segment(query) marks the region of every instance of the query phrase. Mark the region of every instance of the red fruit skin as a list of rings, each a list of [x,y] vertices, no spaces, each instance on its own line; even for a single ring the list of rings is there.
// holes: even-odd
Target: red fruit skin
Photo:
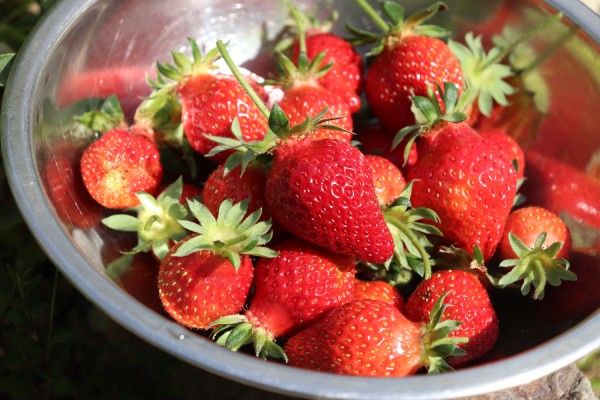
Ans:
[[[525,173],[527,178],[523,187],[523,192],[529,204],[540,206],[549,210],[556,214],[568,213],[572,217],[586,224],[600,228],[600,181],[590,177],[578,170],[557,160],[549,158],[535,151],[526,151],[527,165]]]
[[[378,263],[388,260],[393,255],[394,243],[379,206],[368,165],[361,152],[349,144],[332,139],[314,140],[299,137],[282,144],[276,149],[273,163],[267,177],[265,197],[272,215],[283,227],[300,238],[321,246],[335,253],[349,255],[365,261]]]
[[[355,288],[354,297],[356,300],[363,299],[378,300],[392,305],[402,312],[404,305],[404,299],[396,288],[387,282],[381,281],[362,281],[357,279],[355,282]]]
[[[158,283],[159,263],[155,257],[147,253],[139,253],[134,257],[128,270],[118,279],[118,283],[122,286],[125,291],[149,308],[159,313],[164,312],[159,296]]]
[[[91,228],[97,225],[103,217],[103,209],[91,198],[84,185],[77,160],[80,158],[80,153],[73,144],[65,143],[55,145],[52,150],[51,157],[45,161],[43,169],[43,176],[46,183],[46,191],[58,216],[63,223],[79,228]]]
[[[399,168],[404,169],[415,164],[418,158],[418,152],[416,142],[412,145],[407,162],[404,164],[404,154],[405,142],[402,142],[392,151],[392,144],[395,133],[387,131],[380,123],[376,124],[367,126],[358,129],[357,134],[357,140],[361,143],[363,153],[371,155],[375,155],[383,157],[389,160]]]
[[[401,173],[395,165],[390,161],[382,157],[366,155],[365,159],[371,170],[373,182],[375,188],[375,192],[380,205],[386,205],[391,203],[398,198],[406,186],[406,183]]]
[[[202,193],[203,202],[210,211],[216,216],[220,206],[224,200],[228,199],[235,203],[248,199],[249,201],[249,212],[253,212],[259,208],[263,207],[263,218],[268,220],[269,216],[265,210],[265,201],[264,197],[266,174],[262,167],[250,166],[245,170],[244,174],[240,176],[240,168],[235,169],[224,176],[224,166],[221,165],[210,175],[205,183]]]
[[[414,374],[422,366],[420,357],[421,345],[420,326],[408,320],[395,306],[380,301],[363,299],[354,301],[336,309],[312,326],[290,338],[284,348],[289,360],[289,365],[320,371],[348,375],[372,376],[387,377],[391,376],[400,377]]]
[[[386,47],[370,66],[366,79],[365,93],[374,113],[389,130],[396,132],[406,126],[414,124],[414,117],[411,110],[411,99],[413,95],[426,96],[429,87],[435,89],[436,85],[442,86],[446,82],[450,82],[462,89],[463,77],[460,63],[443,41],[435,38],[415,35],[411,35],[400,39],[395,44]]]
[[[255,269],[255,291],[251,305],[246,314],[255,327],[262,326],[276,338],[297,330],[319,318],[327,312],[351,301],[354,296],[355,272],[355,263],[350,257],[333,255],[319,248],[296,239],[289,239],[273,247],[280,253],[278,257],[271,259],[261,258]]]
[[[468,354],[458,357],[453,357],[447,360],[450,365],[455,367],[460,366],[485,354],[494,346],[499,333],[499,325],[497,316],[486,290],[476,275],[468,272],[457,270],[436,271],[430,279],[422,281],[408,299],[404,309],[405,315],[412,321],[426,323],[429,319],[431,311],[439,297],[448,292],[444,302],[447,306],[441,320],[453,320],[460,321],[461,325],[455,330],[450,333],[449,337],[465,337],[469,339],[468,343],[459,345]]]
[[[500,257],[504,259],[518,258],[510,245],[508,237],[509,232],[511,232],[524,242],[527,246],[532,247],[539,235],[543,232],[547,232],[547,237],[545,243],[545,248],[556,242],[564,243],[556,257],[557,258],[567,258],[569,254],[571,246],[571,235],[568,228],[560,218],[555,214],[545,209],[538,207],[525,207],[512,212],[507,219],[503,235],[498,249]]]
[[[81,172],[84,184],[90,194],[98,203],[107,208],[114,209],[124,209],[136,206],[139,202],[134,193],[142,191],[155,195],[161,182],[163,172],[158,147],[144,136],[132,133],[124,129],[114,128],[92,144],[84,151],[80,163]]]
[[[318,81],[320,85],[329,90],[341,94],[346,100],[352,114],[359,111],[361,107],[360,93],[362,89],[364,68],[362,58],[349,42],[338,36],[331,33],[324,33],[322,32],[310,35],[306,39],[306,45],[307,55],[310,60],[314,59],[319,53],[326,52],[321,65],[323,67],[328,64],[333,63],[332,68],[322,77]],[[295,42],[293,52],[293,61],[297,66],[299,54],[299,44]]]
[[[186,183],[183,183],[181,196],[180,197],[180,204],[186,205],[187,201],[196,199],[197,200],[202,200],[202,189],[194,185]]]
[[[471,253],[475,245],[479,246],[486,260],[491,258],[501,238],[506,218],[511,210],[516,191],[517,175],[509,160],[498,147],[490,145],[465,123],[448,124],[422,138],[419,144],[419,158],[416,164],[409,169],[407,181],[415,180],[411,199],[414,207],[423,207],[430,208],[437,212],[441,220],[439,227],[443,233],[444,240]]]
[[[187,327],[197,329],[207,329],[210,323],[223,316],[237,313],[241,310],[249,293],[253,277],[253,269],[250,257],[242,255],[240,268],[236,271],[232,264],[225,258],[207,250],[194,253],[184,257],[173,256],[175,251],[192,236],[173,247],[161,263],[158,278],[159,295],[164,308],[171,317],[179,323]]]
[[[352,138],[353,123],[350,110],[346,102],[343,97],[316,84],[305,83],[307,84],[297,84],[285,90],[284,98],[279,105],[288,117],[291,126],[299,125],[305,121],[308,116],[314,117],[327,108],[328,110],[324,118],[331,118],[340,117],[341,119],[332,121],[328,124],[335,125],[349,132],[320,129],[310,135],[314,139],[336,139],[341,141],[350,142]]]
[[[223,75],[202,74],[189,79],[179,86],[177,91],[182,107],[182,121],[185,134],[192,147],[198,152],[203,155],[207,154],[217,144],[204,136],[209,135],[225,137],[233,137],[231,126],[234,119],[238,118],[243,137],[247,141],[254,141],[261,140],[267,130],[267,121],[258,108],[235,79],[231,76]],[[223,160],[228,156],[224,152],[214,157],[218,161]]]
[[[492,130],[480,131],[481,137],[498,146],[505,155],[511,162],[516,161],[518,167],[517,172],[517,178],[523,178],[526,164],[525,155],[523,150],[517,142],[503,130],[496,129]]]

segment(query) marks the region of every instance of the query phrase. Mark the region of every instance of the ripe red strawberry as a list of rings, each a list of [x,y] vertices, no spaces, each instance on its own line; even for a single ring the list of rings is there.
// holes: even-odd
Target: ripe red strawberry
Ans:
[[[193,57],[192,61],[181,53],[173,52],[175,65],[169,65],[157,64],[161,79],[155,85],[166,90],[165,95],[172,95],[168,89],[173,86],[171,80],[177,83],[176,94],[181,106],[181,117],[185,134],[191,146],[202,155],[207,155],[216,144],[205,135],[221,137],[234,137],[231,128],[233,121],[237,119],[245,140],[254,141],[262,139],[267,129],[267,122],[261,111],[252,101],[234,77],[211,71],[219,55],[218,50],[214,49],[203,56],[195,42],[191,39],[190,43]]]
[[[99,223],[103,215],[103,210],[90,196],[86,189],[82,180],[78,163],[80,153],[74,145],[70,143],[54,144],[52,155],[44,162],[43,174],[46,184],[46,190],[59,218],[65,224],[81,228],[92,228]]]
[[[194,185],[190,184],[184,182],[183,184],[182,191],[179,202],[186,205],[188,200],[202,200],[202,192],[203,190],[198,187]]]
[[[249,308],[245,315],[229,316],[214,321],[215,335],[220,338],[216,341],[235,351],[245,344],[254,342],[257,356],[285,357],[276,351],[281,349],[274,343],[275,339],[298,329],[315,320],[327,312],[352,300],[354,296],[355,272],[355,262],[349,257],[332,255],[323,250],[293,238],[275,246],[280,255],[272,259],[261,259],[255,269],[255,292]],[[239,333],[243,331],[248,332],[240,338]]]
[[[216,216],[220,205],[225,199],[229,199],[234,202],[238,202],[248,199],[249,203],[249,211],[254,211],[265,206],[264,192],[265,188],[266,172],[261,166],[250,165],[242,174],[239,167],[224,175],[225,168],[222,164],[210,175],[204,185],[202,192],[203,204]],[[269,216],[263,213],[263,218],[267,219]]]
[[[364,156],[358,150],[347,143],[331,139],[313,140],[302,138],[291,138],[274,149],[274,160],[267,178],[265,196],[271,214],[286,229],[297,236],[336,253],[350,255],[364,261],[377,263],[386,261],[392,256],[394,249],[393,239],[387,227],[378,203],[369,168]]]
[[[361,143],[361,148],[364,154],[380,156],[389,160],[399,168],[410,167],[417,161],[418,156],[416,143],[412,145],[407,161],[404,161],[404,151],[406,143],[402,143],[394,149],[392,149],[392,144],[394,136],[396,132],[387,132],[380,123],[375,124],[371,124],[365,127],[359,127],[357,131],[357,140]]]
[[[447,322],[447,329],[440,329],[437,323],[444,312],[444,307],[440,301],[431,316],[431,322],[422,326],[409,320],[393,305],[375,300],[356,300],[334,310],[312,326],[290,338],[285,347],[290,365],[319,371],[350,375],[399,377],[413,374],[423,367],[428,367],[430,372],[442,372],[451,369],[443,358],[463,353],[455,345],[464,340],[444,338],[444,345],[437,346],[436,342],[457,326]]]
[[[448,319],[458,321],[461,325],[448,336],[452,337],[468,337],[468,343],[459,345],[467,354],[449,359],[448,363],[453,366],[460,366],[485,354],[492,348],[498,336],[499,330],[497,316],[486,290],[476,275],[468,272],[457,270],[436,271],[430,279],[422,281],[408,299],[405,306],[405,315],[414,322],[426,322],[439,297],[447,293],[444,302],[448,307],[441,321]]]
[[[363,299],[378,300],[395,306],[398,310],[402,311],[404,304],[404,299],[396,288],[387,282],[381,281],[369,281],[355,280],[355,287],[354,298],[358,300]]]
[[[329,90],[341,94],[347,101],[351,114],[359,111],[361,106],[360,93],[362,89],[363,71],[363,61],[361,57],[348,41],[337,35],[329,32],[330,25],[324,28],[303,13],[292,2],[288,2],[288,7],[295,23],[295,27],[299,38],[293,44],[293,62],[298,66],[301,49],[304,46],[308,60],[312,60],[321,53],[325,54],[320,65],[321,69],[329,64],[333,64],[327,73],[317,80],[320,85]],[[305,39],[301,37],[306,32]]]
[[[124,209],[136,206],[140,202],[135,194],[142,191],[154,194],[159,187],[162,176],[162,169],[158,147],[146,137],[121,128],[115,128],[105,133],[99,139],[86,148],[82,156],[80,165],[83,181],[89,193],[98,203],[107,208],[116,209]]]
[[[525,156],[523,151],[519,144],[510,136],[505,131],[495,129],[497,130],[490,130],[480,131],[480,135],[485,139],[501,148],[501,149],[506,156],[512,163],[516,170],[518,179],[523,178],[525,169]]]
[[[541,206],[559,215],[566,213],[577,220],[600,229],[600,181],[588,176],[582,172],[557,160],[547,157],[537,152],[527,150],[526,154],[527,164],[525,174],[527,178],[524,185],[524,193],[530,204]]]
[[[420,25],[445,7],[438,3],[404,20],[404,12],[400,4],[382,8],[391,23],[387,23],[365,0],[357,0],[358,4],[363,8],[380,30],[384,32],[377,46],[371,53],[377,55],[370,65],[366,79],[365,91],[372,110],[386,127],[394,132],[415,122],[411,109],[411,96],[415,95],[426,96],[429,90],[445,82],[451,82],[462,89],[463,79],[460,62],[443,41],[427,35],[435,35],[435,30],[429,25]],[[374,42],[373,37],[361,36],[361,30],[351,29],[357,36],[355,44]]]
[[[365,159],[371,171],[376,194],[380,205],[387,205],[391,203],[399,197],[406,186],[406,183],[401,173],[395,165],[390,161],[384,158],[376,156],[372,156],[366,155]]]
[[[114,277],[124,290],[143,304],[155,311],[161,313],[163,309],[159,296],[158,285],[158,279],[159,263],[155,258],[145,254],[137,254],[132,260],[128,268],[118,277]]]
[[[263,257],[274,257],[277,253],[262,246],[270,240],[270,224],[263,222],[254,223],[260,218],[260,210],[246,217],[247,203],[233,204],[227,200],[222,204],[216,220],[205,206],[197,202],[189,202],[190,210],[198,220],[199,224],[186,221],[181,224],[194,233],[172,248],[160,265],[158,285],[161,300],[166,311],[178,322],[190,328],[205,329],[216,319],[225,315],[237,312],[242,308],[249,293],[253,275],[251,255]]]
[[[403,129],[401,133],[412,138],[422,135],[418,143],[419,159],[409,172],[406,179],[415,181],[411,200],[415,206],[431,208],[437,212],[442,222],[439,226],[447,243],[455,245],[472,254],[476,246],[480,249],[485,260],[491,258],[501,238],[505,220],[509,213],[516,193],[517,175],[511,163],[498,146],[492,146],[466,123],[450,123],[441,119],[460,120],[464,115],[454,111],[455,102],[448,100],[457,98],[457,89],[452,85],[447,83],[444,94],[446,110],[451,109],[453,115],[432,117],[430,121],[421,121],[420,125]],[[421,96],[418,100],[418,106],[428,115],[436,115],[435,98],[428,99]]]
[[[560,258],[567,258],[571,247],[571,236],[569,230],[562,220],[555,214],[543,208],[531,206],[519,209],[510,213],[507,219],[501,241],[498,248],[499,256],[504,259],[518,257],[511,246],[508,235],[511,233],[518,237],[526,246],[533,247],[539,235],[545,232],[548,243],[561,242],[560,250],[555,257]]]

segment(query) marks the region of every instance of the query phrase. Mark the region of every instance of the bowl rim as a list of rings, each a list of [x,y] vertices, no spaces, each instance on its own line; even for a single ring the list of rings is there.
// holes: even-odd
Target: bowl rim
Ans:
[[[403,378],[373,378],[344,376],[315,372],[258,360],[251,356],[231,352],[216,345],[168,319],[148,309],[91,266],[73,244],[48,203],[37,169],[33,144],[30,135],[36,116],[33,106],[39,94],[39,82],[50,55],[78,20],[102,0],[63,0],[52,8],[37,26],[17,56],[6,87],[1,116],[2,149],[7,177],[16,202],[28,226],[42,248],[67,279],[86,297],[113,319],[139,337],[176,357],[210,372],[246,384],[274,392],[307,398],[364,399],[445,399],[471,396],[509,388],[530,382],[561,368],[586,355],[600,346],[600,310],[562,334],[540,345],[506,359],[437,376],[414,376]],[[546,0],[549,4],[562,11],[585,30],[596,42],[600,43],[600,17],[582,3],[569,0]]]

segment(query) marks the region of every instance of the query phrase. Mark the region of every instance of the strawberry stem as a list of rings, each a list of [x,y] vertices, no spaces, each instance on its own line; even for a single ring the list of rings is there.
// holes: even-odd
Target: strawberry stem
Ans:
[[[285,0],[285,4],[286,4],[295,22],[296,26],[299,45],[301,55],[307,53],[306,39],[306,31],[305,20],[306,20],[299,9],[297,7],[291,0]]]
[[[222,40],[217,40],[217,47],[223,59],[239,83],[249,96],[259,109],[265,118],[268,120],[270,115],[270,112],[268,108],[256,92],[246,80],[237,66],[232,59],[227,50],[225,45]]]
[[[573,37],[574,37],[579,29],[580,26],[574,25],[554,43],[546,48],[535,60],[525,67],[520,71],[521,76],[525,76],[529,73],[534,70],[546,61],[550,57],[560,48],[564,45]]]
[[[355,0],[355,1],[375,24],[379,28],[386,33],[390,30],[390,26],[386,22],[376,11],[366,0]]]

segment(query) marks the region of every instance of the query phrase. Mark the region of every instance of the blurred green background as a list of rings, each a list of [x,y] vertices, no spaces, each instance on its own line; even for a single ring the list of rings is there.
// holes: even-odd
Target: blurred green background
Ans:
[[[272,395],[227,381],[191,367],[144,343],[112,322],[72,287],[46,258],[25,227],[12,198],[3,173],[0,168],[0,398],[28,399],[71,398],[168,399],[172,398],[243,399],[283,399],[283,397]],[[42,14],[55,1],[0,0],[0,54],[16,52]],[[596,392],[600,394],[600,352],[580,360],[579,366],[589,377]],[[0,55],[0,71],[10,57]],[[0,83],[0,97],[4,93]],[[6,77],[0,73],[0,82]]]

